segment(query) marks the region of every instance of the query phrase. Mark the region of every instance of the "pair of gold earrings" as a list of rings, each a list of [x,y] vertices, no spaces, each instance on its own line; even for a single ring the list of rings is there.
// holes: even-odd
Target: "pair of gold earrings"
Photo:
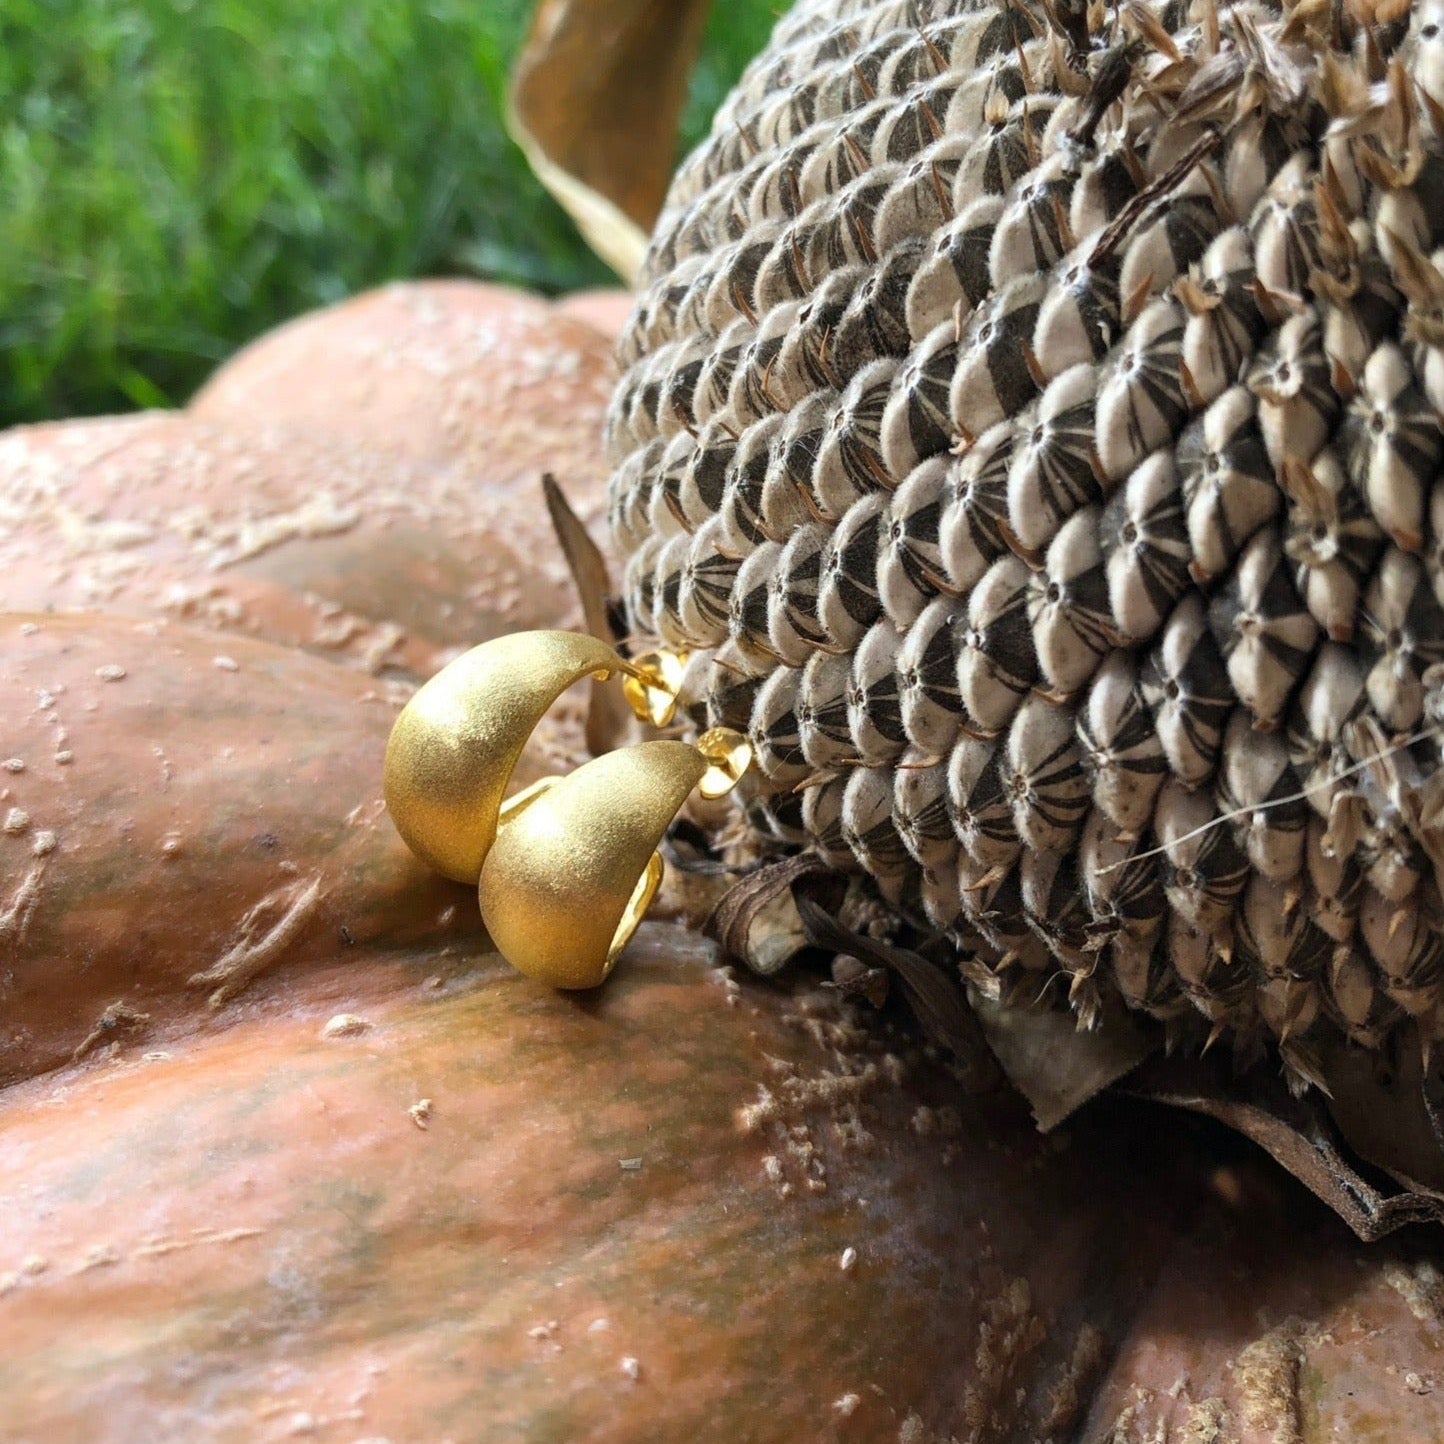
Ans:
[[[695,741],[653,740],[601,755],[564,777],[547,777],[509,799],[504,794],[532,730],[564,691],[588,677],[604,680],[620,676],[628,702],[639,719],[662,728],[672,720],[685,659],[664,651],[629,661],[589,634],[547,631],[513,634],[482,644],[448,665],[417,691],[395,722],[387,748],[384,779],[385,801],[401,837],[424,862],[451,879],[477,885],[481,914],[495,946],[517,970],[557,988],[586,989],[602,983],[648,909],[662,880],[663,864],[657,849],[667,829],[694,789],[718,798],[735,786],[751,763],[751,748],[743,735],[719,727]]]

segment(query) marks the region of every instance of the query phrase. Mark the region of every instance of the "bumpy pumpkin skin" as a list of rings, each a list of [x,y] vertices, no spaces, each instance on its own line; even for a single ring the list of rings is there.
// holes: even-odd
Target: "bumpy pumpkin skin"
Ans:
[[[374,673],[427,675],[472,641],[567,617],[563,564],[553,541],[535,536],[528,557],[497,523],[496,508],[478,500],[476,478],[457,469],[412,466],[385,455],[259,423],[243,432],[160,412],[17,429],[0,438],[0,492],[20,521],[0,537],[0,607],[10,610],[97,609],[172,620],[303,648]]]
[[[1218,1215],[1206,1210],[1197,1224],[1181,1234],[1151,1289],[1138,1298],[1123,1344],[1098,1392],[1081,1438],[1088,1444],[1152,1444],[1156,1440],[1226,1444],[1385,1444],[1444,1439],[1444,1282],[1436,1240],[1422,1231],[1402,1243],[1373,1249],[1342,1241],[1314,1205],[1302,1206],[1294,1188],[1258,1161],[1247,1158],[1243,1167],[1223,1170],[1214,1179],[1239,1205],[1222,1227]]]
[[[1037,1249],[1030,1233],[1079,1186],[1088,1166],[1014,1126],[992,1143],[973,1111],[960,1138],[907,1128],[915,1108],[951,1097],[926,1065],[903,1087],[884,1076],[902,1062],[830,1020],[836,1005],[730,986],[683,936],[654,928],[613,986],[585,1002],[549,994],[476,953],[430,961],[441,985],[383,996],[363,973],[348,1007],[369,1022],[363,1035],[324,1040],[325,1009],[294,988],[223,1036],[61,1084],[45,1081],[9,1095],[0,1152],[0,1276],[0,1394],[18,1437],[49,1441],[159,1438],[282,1438],[302,1413],[323,1436],[462,1441],[797,1440],[892,1437],[911,1412],[949,1425],[1066,1367],[1081,1288],[1111,1225],[1099,1199]],[[988,1380],[953,1369],[989,1327]],[[1134,1265],[1120,1257],[1092,1304],[1115,1304]],[[745,1123],[764,1086],[774,1094],[779,1118]],[[865,1134],[845,1150],[836,1131],[854,1113]],[[423,1130],[406,1111],[425,1096],[433,1102]],[[1028,1179],[1016,1218],[1005,1199]]]
[[[855,1028],[832,998],[741,986],[708,965],[706,951],[678,931],[651,924],[611,986],[586,1000],[550,994],[472,950],[411,955],[411,970],[434,969],[434,984],[397,989],[393,972],[358,967],[347,995],[321,998],[291,981],[222,1036],[168,1042],[157,1056],[20,1087],[7,1096],[0,1135],[0,1389],[12,1438],[62,1441],[283,1438],[307,1414],[320,1438],[482,1441],[772,1440],[1009,1437],[1073,1415],[1053,1393],[1085,1394],[1107,1327],[1123,1313],[1164,1241],[1166,1208],[1129,1220],[1113,1187],[1089,1187],[1100,1163],[1127,1170],[1124,1149],[1093,1134],[1070,1146],[1040,1138],[1009,1099],[969,1103],[937,1068]],[[328,1012],[343,1008],[371,1025],[357,1036],[323,1037]]]
[[[540,473],[553,469],[582,519],[596,523],[605,504],[598,443],[600,409],[613,371],[609,340],[594,328],[505,288],[458,282],[388,288],[282,328],[223,371],[194,414],[160,412],[14,429],[0,437],[0,610],[101,609],[173,620],[298,647],[374,672],[425,677],[463,648],[506,631],[579,623],[574,590],[541,501]]]
[[[492,488],[523,487],[531,500],[536,456],[544,456],[568,489],[584,493],[604,484],[606,468],[597,445],[615,374],[609,337],[587,322],[561,313],[544,301],[501,287],[465,281],[398,283],[300,318],[262,337],[219,369],[190,405],[194,416],[248,428],[258,416],[295,429],[340,436],[419,463],[462,463],[473,477],[485,477]]]
[[[615,343],[629,321],[636,299],[631,292],[618,289],[596,289],[571,294],[554,303],[560,311],[594,326]]]
[[[248,973],[328,959],[342,966],[359,951],[410,937],[481,931],[472,893],[429,874],[399,841],[380,801],[380,776],[386,738],[403,696],[348,668],[264,644],[95,614],[0,618],[0,1083],[55,1067],[79,1047],[106,1041],[105,1012],[118,1002],[159,1028],[167,1019],[204,1013],[208,996],[242,991]],[[516,781],[538,774],[528,757]]]
[[[1131,1110],[1084,1118],[1045,1140],[1007,1095],[974,1100],[897,1038],[859,1028],[830,995],[732,980],[687,933],[649,923],[607,989],[584,1000],[547,993],[471,946],[401,952],[398,967],[360,961],[344,979],[313,967],[278,977],[225,1033],[188,1037],[185,1023],[106,1064],[13,1087],[0,1104],[0,1387],[8,1439],[46,1444],[285,1439],[632,1444],[671,1439],[1013,1444],[1029,1441],[1399,1444],[1444,1432],[1444,1328],[1436,1272],[1393,1245],[1364,1249],[1315,1203],[1252,1154],[1218,1169],[1215,1139]]]

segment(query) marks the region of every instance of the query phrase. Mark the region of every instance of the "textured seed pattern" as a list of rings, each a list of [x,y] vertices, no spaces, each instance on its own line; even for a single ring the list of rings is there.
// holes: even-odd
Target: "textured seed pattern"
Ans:
[[[1196,1036],[1272,1037],[1299,1084],[1327,1030],[1376,1048],[1406,1015],[1437,1038],[1444,974],[1438,865],[1444,858],[1438,732],[1444,704],[1444,0],[1397,5],[1147,0],[1122,6],[1043,0],[799,0],[678,177],[649,257],[610,423],[612,528],[628,563],[624,606],[633,635],[689,650],[697,721],[748,728],[765,778],[749,816],[778,841],[867,873],[903,917],[954,940],[966,975],[1004,998],[1066,997],[1086,1023],[1114,996]]]

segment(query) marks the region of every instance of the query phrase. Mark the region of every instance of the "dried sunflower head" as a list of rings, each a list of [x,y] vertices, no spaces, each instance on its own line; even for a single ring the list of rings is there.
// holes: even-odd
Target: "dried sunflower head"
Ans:
[[[650,251],[610,423],[612,529],[626,562],[625,613],[633,637],[689,649],[696,721],[748,729],[765,778],[750,815],[774,841],[865,875],[900,920],[951,940],[967,977],[998,997],[1066,997],[1085,1023],[1118,999],[1189,1039],[1271,1040],[1302,1084],[1321,1038],[1378,1047],[1409,1017],[1428,1043],[1442,1027],[1440,688],[1444,660],[1444,3],[1101,3],[1078,0],[800,0],[679,174]]]

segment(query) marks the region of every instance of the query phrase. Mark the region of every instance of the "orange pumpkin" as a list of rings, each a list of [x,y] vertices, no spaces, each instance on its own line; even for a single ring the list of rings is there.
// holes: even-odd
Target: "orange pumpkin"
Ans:
[[[1067,1228],[1047,1229],[1049,1215],[1083,1195],[1092,1164],[1080,1148],[1060,1159],[1011,1109],[963,1105],[938,1070],[860,1032],[830,998],[737,988],[684,936],[653,926],[615,987],[582,1002],[545,993],[474,948],[409,952],[323,985],[291,978],[212,1039],[166,1035],[84,1078],[14,1090],[5,1111],[0,1224],[8,1282],[0,1307],[0,1391],[13,1429],[45,1441],[143,1438],[155,1421],[185,1440],[282,1437],[306,1418],[325,1436],[433,1440],[893,1438],[911,1415],[955,1429],[968,1415],[1035,1418],[1043,1402],[1015,1407],[1013,1388],[1064,1376],[1093,1333],[1076,1310],[1101,1251],[1121,1253],[1123,1221],[1100,1195],[1083,1202]],[[1090,1304],[1117,1309],[1145,1253],[1129,1250]],[[982,1345],[988,1378],[957,1368]],[[976,1166],[1002,1143],[997,1165]]]
[[[629,318],[633,304],[633,297],[626,291],[601,289],[577,292],[557,302],[558,309],[566,314],[587,322],[612,339],[619,337]]]
[[[320,595],[375,624],[406,615],[405,638],[379,665],[404,675],[512,620],[486,587],[466,598],[454,579],[498,537],[529,535],[538,511],[529,491],[462,487],[425,424],[387,443],[385,406],[348,414],[299,393],[318,356],[374,365],[354,344],[359,318],[388,316],[394,291],[262,341],[278,440],[243,416],[88,423],[20,435],[55,470],[44,506],[30,505],[24,466],[0,464],[0,498],[17,503],[28,537],[77,546],[65,575],[6,552],[0,650],[0,1135],[0,1438],[37,1441],[226,1440],[892,1441],[1383,1441],[1444,1439],[1444,1298],[1432,1234],[1367,1248],[1275,1168],[1220,1133],[1135,1105],[1097,1104],[1045,1139],[1006,1092],[972,1097],[902,1022],[868,1018],[805,976],[775,987],[732,976],[693,933],[649,923],[604,991],[580,999],[551,994],[510,973],[486,947],[470,890],[431,877],[408,857],[378,806],[381,749],[406,684],[369,676],[366,649],[317,647],[305,609]],[[169,620],[169,586],[261,584],[234,558],[215,568],[173,518],[191,485],[226,524],[304,502],[317,479],[346,464],[369,468],[345,566],[291,534],[257,556],[294,557],[243,604]],[[415,537],[450,546],[456,569],[413,567],[391,543],[398,514],[365,492],[389,473],[414,486]],[[567,763],[575,729],[540,736],[517,781]],[[396,341],[406,395],[422,398],[423,349]],[[233,458],[204,485],[187,468],[198,454]],[[557,460],[542,446],[511,473],[515,483]],[[536,595],[539,620],[565,611],[555,586]],[[358,408],[372,391],[348,381],[334,393]],[[342,601],[343,582],[374,587],[372,602]],[[80,601],[106,612],[44,614]]]
[[[497,287],[458,282],[391,287],[280,329],[222,369],[188,414],[160,413],[22,428],[0,436],[0,492],[8,525],[0,533],[0,610],[103,609],[266,638],[376,671],[426,676],[459,650],[500,632],[576,621],[571,584],[536,488],[539,468],[550,466],[584,522],[600,519],[605,479],[597,439],[613,366],[607,337],[529,297]]]
[[[610,337],[564,309],[504,288],[474,282],[434,281],[392,285],[299,319],[258,340],[222,367],[190,404],[194,417],[249,430],[261,416],[270,424],[334,436],[417,463],[461,463],[474,480],[485,479],[489,489],[474,502],[483,511],[516,490],[532,501],[537,457],[543,457],[570,488],[582,490],[606,480],[606,466],[597,443],[615,377]]]
[[[250,978],[271,967],[325,955],[344,959],[351,947],[478,927],[466,893],[429,876],[397,839],[379,802],[380,761],[399,697],[362,674],[284,648],[105,615],[19,616],[0,622],[0,714],[6,718],[0,791],[1,950],[7,981],[0,1035],[0,1083],[66,1062],[115,1009],[167,1021],[244,990]]]

